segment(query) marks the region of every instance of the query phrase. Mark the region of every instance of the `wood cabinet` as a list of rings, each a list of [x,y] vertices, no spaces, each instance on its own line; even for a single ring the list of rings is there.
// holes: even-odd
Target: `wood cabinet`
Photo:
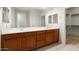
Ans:
[[[53,42],[54,37],[53,32],[47,31],[46,34],[46,44],[54,43]]]
[[[54,37],[53,41],[56,42],[58,42],[59,38],[59,31],[60,30],[56,29],[52,31],[54,31],[53,37],[54,35]]]
[[[27,51],[32,50],[37,48],[42,47],[46,45],[51,43],[55,43],[58,42],[59,38],[59,29],[54,29],[50,30],[46,30],[31,32],[17,33],[11,34],[1,35],[1,44],[2,52],[3,50],[6,51]]]
[[[3,35],[1,39],[2,43],[1,41],[2,45],[1,43],[1,49],[5,51],[19,51],[20,49],[20,43],[21,45],[20,40],[22,38],[19,38],[12,36],[9,37],[9,34],[7,38],[5,34],[4,37]],[[5,39],[5,37],[6,37],[6,38]]]
[[[45,31],[38,31],[37,34],[37,39],[36,46],[37,48],[40,47],[44,46],[46,43],[45,35]]]
[[[22,38],[24,39],[21,40],[21,49],[25,51],[32,50],[36,48],[36,32],[30,32],[25,35],[27,36]]]
[[[46,44],[49,44],[57,42],[59,39],[59,30],[58,29],[54,29],[52,30],[48,30],[46,33]]]

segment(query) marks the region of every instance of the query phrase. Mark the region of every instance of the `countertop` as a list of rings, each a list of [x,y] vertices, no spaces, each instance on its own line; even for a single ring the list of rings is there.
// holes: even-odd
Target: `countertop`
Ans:
[[[51,28],[45,27],[28,27],[26,28],[12,28],[2,29],[2,33],[0,34],[10,34],[14,33],[27,32],[31,32],[36,31],[47,30],[54,29],[58,29],[60,27],[49,27]]]

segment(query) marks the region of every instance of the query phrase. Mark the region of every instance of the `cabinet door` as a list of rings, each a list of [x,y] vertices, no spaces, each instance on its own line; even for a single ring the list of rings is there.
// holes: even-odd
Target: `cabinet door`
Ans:
[[[40,47],[44,46],[46,43],[45,34],[43,35],[42,33],[41,35],[37,35],[37,43],[36,41],[37,45],[36,43],[37,48]]]
[[[46,32],[46,43],[48,44],[58,42],[59,38],[59,30],[57,29],[53,29],[55,30],[50,30]]]
[[[4,39],[3,42],[3,46],[2,50],[9,51],[19,51],[20,49],[20,39],[16,38],[17,39],[13,38],[15,39],[11,38],[13,39]]]
[[[34,36],[29,36],[27,37],[22,39],[22,50],[27,51],[34,49],[35,49],[36,45],[36,37]]]
[[[47,33],[46,34],[46,44],[49,44],[53,42],[53,37],[54,39],[53,32],[49,32]]]
[[[37,48],[40,47],[44,46],[46,43],[45,35],[45,31],[39,31],[41,32],[37,32],[37,40],[36,44]]]
[[[57,29],[58,30],[54,30],[54,42],[58,42],[59,38],[59,30]]]

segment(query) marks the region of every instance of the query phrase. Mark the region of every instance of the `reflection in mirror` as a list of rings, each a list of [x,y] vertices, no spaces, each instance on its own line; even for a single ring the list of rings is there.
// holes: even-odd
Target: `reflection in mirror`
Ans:
[[[59,15],[55,14],[53,16],[53,23],[56,24],[58,23],[58,16]]]
[[[3,23],[3,28],[18,28],[31,27],[38,27],[45,26],[45,12],[43,10],[39,10],[35,8],[36,9],[32,9],[30,6],[29,10],[27,7],[21,8],[23,7],[8,7],[10,8],[6,7],[3,7],[3,20],[1,21],[3,21],[2,25]],[[48,22],[53,23],[51,21]]]
[[[7,23],[9,23],[9,9],[7,7],[3,7],[3,18],[2,22]]]
[[[57,24],[58,22],[58,15],[56,14],[52,14],[54,15],[49,15],[48,18],[48,23],[51,24]]]
[[[26,27],[26,23],[27,25],[26,21],[27,23],[26,19],[27,21],[26,17],[26,13],[24,12],[17,12],[17,26],[18,28],[22,27]]]
[[[52,22],[52,16],[50,16],[52,15],[48,16],[48,23],[51,24]]]
[[[45,26],[45,16],[41,16],[41,26]]]

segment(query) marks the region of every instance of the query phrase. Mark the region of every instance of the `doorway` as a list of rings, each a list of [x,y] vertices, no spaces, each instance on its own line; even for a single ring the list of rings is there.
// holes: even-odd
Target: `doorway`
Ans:
[[[74,7],[66,9],[66,39],[67,37],[66,43],[68,44],[73,42],[77,43],[79,40],[79,7]]]

